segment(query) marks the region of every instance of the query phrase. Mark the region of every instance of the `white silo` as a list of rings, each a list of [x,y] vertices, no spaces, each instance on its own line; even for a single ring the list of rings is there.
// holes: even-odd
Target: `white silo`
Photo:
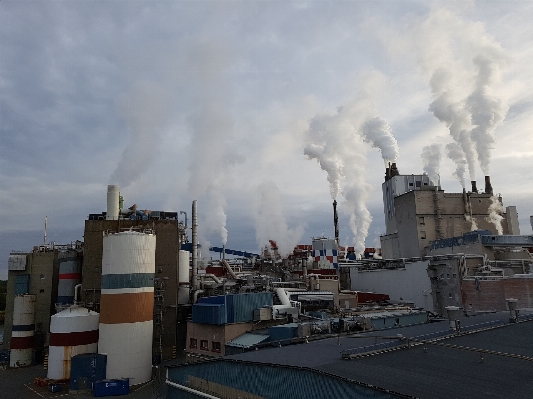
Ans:
[[[129,378],[132,386],[149,381],[151,377],[152,359],[153,320],[155,259],[156,237],[152,232],[127,231],[118,233],[106,233],[103,238],[102,275],[98,353],[107,355],[107,379]]]
[[[178,291],[178,304],[185,304],[189,303],[190,285],[190,272],[189,251],[181,250],[179,252],[178,275],[179,286]]]
[[[35,317],[35,309],[36,295],[15,295],[14,300],[12,336],[10,346],[10,367],[15,367],[30,366],[32,363],[32,359],[34,343]]]
[[[71,358],[76,355],[87,353],[96,353],[98,341],[99,314],[82,307],[74,305],[67,309],[52,316],[50,326],[49,348],[48,367],[47,378],[55,380],[65,380],[70,378]]]

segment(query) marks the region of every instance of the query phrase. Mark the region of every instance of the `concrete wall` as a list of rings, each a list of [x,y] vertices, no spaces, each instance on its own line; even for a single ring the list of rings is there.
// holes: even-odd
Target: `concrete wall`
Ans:
[[[172,355],[172,347],[177,345],[180,340],[177,336],[177,272],[179,245],[178,238],[178,220],[121,220],[117,221],[107,220],[85,220],[84,243],[83,279],[82,286],[82,301],[90,308],[99,311],[101,280],[103,241],[103,232],[109,230],[136,228],[149,229],[154,229],[156,233],[155,277],[165,282],[165,289],[163,306],[164,312],[163,338],[162,342],[163,352],[163,359],[170,359]]]
[[[388,294],[391,300],[400,301],[400,300],[412,302],[417,306],[433,312],[433,300],[431,294],[431,284],[427,273],[428,261],[419,261],[421,262],[407,263],[405,269],[384,269],[369,271],[360,271],[355,267],[350,267],[351,289],[357,291],[371,291],[377,293]]]

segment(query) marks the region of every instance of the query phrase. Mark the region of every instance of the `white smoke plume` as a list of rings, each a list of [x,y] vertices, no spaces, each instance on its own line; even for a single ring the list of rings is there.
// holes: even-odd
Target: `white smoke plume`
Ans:
[[[253,215],[255,220],[256,240],[260,249],[269,244],[269,240],[275,241],[278,247],[278,251],[281,256],[286,256],[293,252],[295,246],[299,243],[304,231],[303,226],[298,226],[292,229],[288,227],[287,223],[283,214],[281,193],[276,184],[271,181],[265,181],[258,186],[253,203]]]
[[[473,231],[478,230],[478,226],[476,221],[475,218],[469,215],[466,215],[465,220],[466,218],[466,221],[471,223],[471,231]]]
[[[450,85],[454,84],[451,76],[451,72],[440,66],[433,74],[430,83],[435,100],[430,104],[429,109],[437,119],[446,124],[452,137],[460,149],[454,152],[455,157],[452,159],[456,164],[456,170],[461,168],[462,165],[468,164],[470,180],[475,180],[476,173],[475,164],[475,153],[474,146],[471,139],[470,132],[471,127],[470,114],[464,109],[464,105],[459,101],[455,101],[448,91]]]
[[[189,170],[190,174],[188,183],[189,193],[195,200],[203,196],[207,203],[204,208],[202,225],[206,234],[215,233],[220,236],[223,246],[227,241],[228,233],[226,227],[226,199],[224,191],[231,180],[231,170],[234,164],[244,162],[244,158],[233,149],[237,146],[231,144],[234,139],[234,122],[226,100],[228,95],[227,72],[231,65],[233,58],[231,49],[223,43],[206,42],[199,39],[190,47],[187,69],[191,75],[190,80],[198,88],[191,97],[191,101],[195,106],[196,111],[189,119],[192,130],[190,145],[190,152],[191,160]]]
[[[317,159],[322,169],[326,171],[332,199],[336,199],[341,192],[345,200],[339,203],[339,207],[348,219],[353,236],[353,245],[358,253],[363,253],[365,246],[365,241],[372,218],[366,206],[367,201],[373,188],[365,182],[366,170],[366,147],[363,140],[372,146],[380,149],[384,159],[396,159],[398,155],[398,147],[395,139],[390,132],[390,128],[382,118],[370,117],[376,114],[367,93],[363,93],[359,98],[337,109],[337,113],[330,115],[317,115],[311,120],[307,134],[307,145],[304,149],[304,153],[310,159]]]
[[[167,101],[167,93],[159,84],[149,81],[140,81],[134,85],[128,95],[123,97],[118,105],[120,113],[124,117],[129,128],[130,139],[123,152],[120,160],[116,168],[111,175],[109,183],[120,185],[122,189],[128,187],[145,173],[156,158],[158,142],[166,123]]]
[[[498,197],[492,195],[491,200],[491,204],[488,209],[488,215],[486,220],[494,225],[499,235],[503,235],[503,228],[502,223],[503,217],[502,215],[504,211],[503,206]]]
[[[226,204],[225,196],[223,192],[225,187],[230,182],[230,170],[233,165],[245,161],[241,156],[233,152],[229,145],[233,127],[233,120],[226,112],[213,104],[206,104],[202,111],[195,116],[192,121],[193,133],[191,140],[191,150],[192,154],[189,183],[189,192],[194,198],[205,196],[208,203],[203,213],[205,217],[205,233],[218,233],[224,246],[227,241],[227,234],[226,223],[227,217],[225,212]]]
[[[495,96],[500,72],[507,62],[507,56],[499,43],[487,31],[483,24],[463,19],[450,10],[442,8],[434,8],[429,14],[412,22],[412,26],[404,40],[405,44],[396,43],[395,47],[417,54],[421,71],[428,79],[432,92],[433,99],[429,107],[434,116],[446,125],[454,141],[461,146],[467,163],[471,181],[475,179],[477,163],[488,176],[492,149],[494,144],[494,131],[505,117],[508,108]],[[464,162],[460,160],[459,168]]]
[[[471,132],[471,137],[474,142],[480,166],[486,176],[489,175],[489,169],[492,151],[494,144],[494,131],[499,123],[503,121],[509,108],[503,104],[502,100],[496,98],[492,93],[492,85],[499,80],[499,74],[500,64],[504,62],[504,58],[502,54],[492,52],[488,54],[479,54],[472,60],[478,69],[475,89],[466,101],[466,105],[471,114],[471,120],[474,127]]]
[[[465,176],[467,162],[465,156],[464,152],[459,144],[454,142],[446,145],[446,149],[447,155],[455,164],[456,168],[453,174],[454,177],[458,179],[464,189],[466,187]]]
[[[441,144],[433,144],[428,146],[423,147],[423,150],[421,156],[424,165],[423,169],[435,186],[439,185],[439,175],[441,156]]]
[[[370,143],[371,146],[380,150],[386,166],[390,162],[396,162],[399,155],[399,149],[397,141],[393,135],[390,127],[385,120],[379,117],[376,117],[366,120],[360,128],[359,133],[365,142]]]

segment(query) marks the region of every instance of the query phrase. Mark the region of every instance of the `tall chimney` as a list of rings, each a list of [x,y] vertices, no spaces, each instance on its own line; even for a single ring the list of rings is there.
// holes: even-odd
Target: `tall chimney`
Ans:
[[[475,180],[473,181],[471,181],[472,187],[472,193],[478,193],[477,185]]]
[[[192,201],[192,264],[192,273],[191,280],[192,278],[191,284],[194,291],[198,290],[198,264],[197,260],[198,242],[198,233],[197,204],[197,200]]]
[[[107,205],[106,220],[118,220],[119,216],[120,187],[117,185],[108,185],[107,198]]]
[[[335,199],[333,203],[334,217],[334,223],[335,239],[338,245],[339,241],[339,236],[338,221],[337,206],[337,202]]]
[[[493,189],[490,180],[490,176],[485,176],[485,193],[488,194],[493,195]]]

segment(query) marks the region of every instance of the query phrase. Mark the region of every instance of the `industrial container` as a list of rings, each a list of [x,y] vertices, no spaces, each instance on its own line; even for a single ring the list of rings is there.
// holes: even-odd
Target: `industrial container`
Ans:
[[[32,362],[34,342],[35,318],[35,309],[36,295],[15,295],[14,300],[12,335],[10,346],[10,357],[9,366],[14,368],[17,367],[30,366]]]
[[[122,379],[106,380],[96,381],[93,386],[93,393],[94,397],[112,396],[127,395],[129,392],[129,381],[126,377],[126,379]]]
[[[196,323],[207,324],[221,325],[226,323],[226,306],[223,304],[200,303],[192,305],[192,321]]]
[[[67,309],[52,316],[50,326],[49,349],[47,378],[54,380],[66,380],[70,378],[71,359],[73,356],[85,353],[93,353],[97,351],[99,318],[99,314],[79,306],[73,305]]]
[[[254,314],[253,321],[259,321],[270,320],[273,318],[272,313],[272,308],[260,308],[258,309],[254,309]]]
[[[99,380],[104,380],[106,377],[106,372],[107,356],[103,354],[90,353],[73,356],[71,359],[70,386],[70,393],[83,393],[83,391],[90,390],[95,382]]]
[[[107,379],[128,378],[133,386],[150,380],[152,371],[152,355],[154,286],[156,235],[150,232],[126,231],[118,233],[106,233],[103,238],[102,273],[98,353],[107,354]]]
[[[226,317],[225,323],[230,323],[249,322],[254,320],[254,311],[259,308],[267,307],[273,305],[273,294],[269,292],[262,292],[260,293],[232,294],[208,297],[201,298],[198,300],[198,304],[221,304],[225,305]]]
[[[311,323],[302,323],[298,324],[297,332],[297,336],[300,338],[309,337],[311,334]]]
[[[292,338],[296,337],[298,332],[298,324],[294,323],[291,323],[283,325],[277,326],[273,326],[268,328],[268,333],[270,337],[269,341],[273,343],[274,346],[281,345],[290,345]]]
[[[58,384],[50,384],[48,390],[49,388],[49,391],[54,393],[62,391],[62,389],[60,385]]]

